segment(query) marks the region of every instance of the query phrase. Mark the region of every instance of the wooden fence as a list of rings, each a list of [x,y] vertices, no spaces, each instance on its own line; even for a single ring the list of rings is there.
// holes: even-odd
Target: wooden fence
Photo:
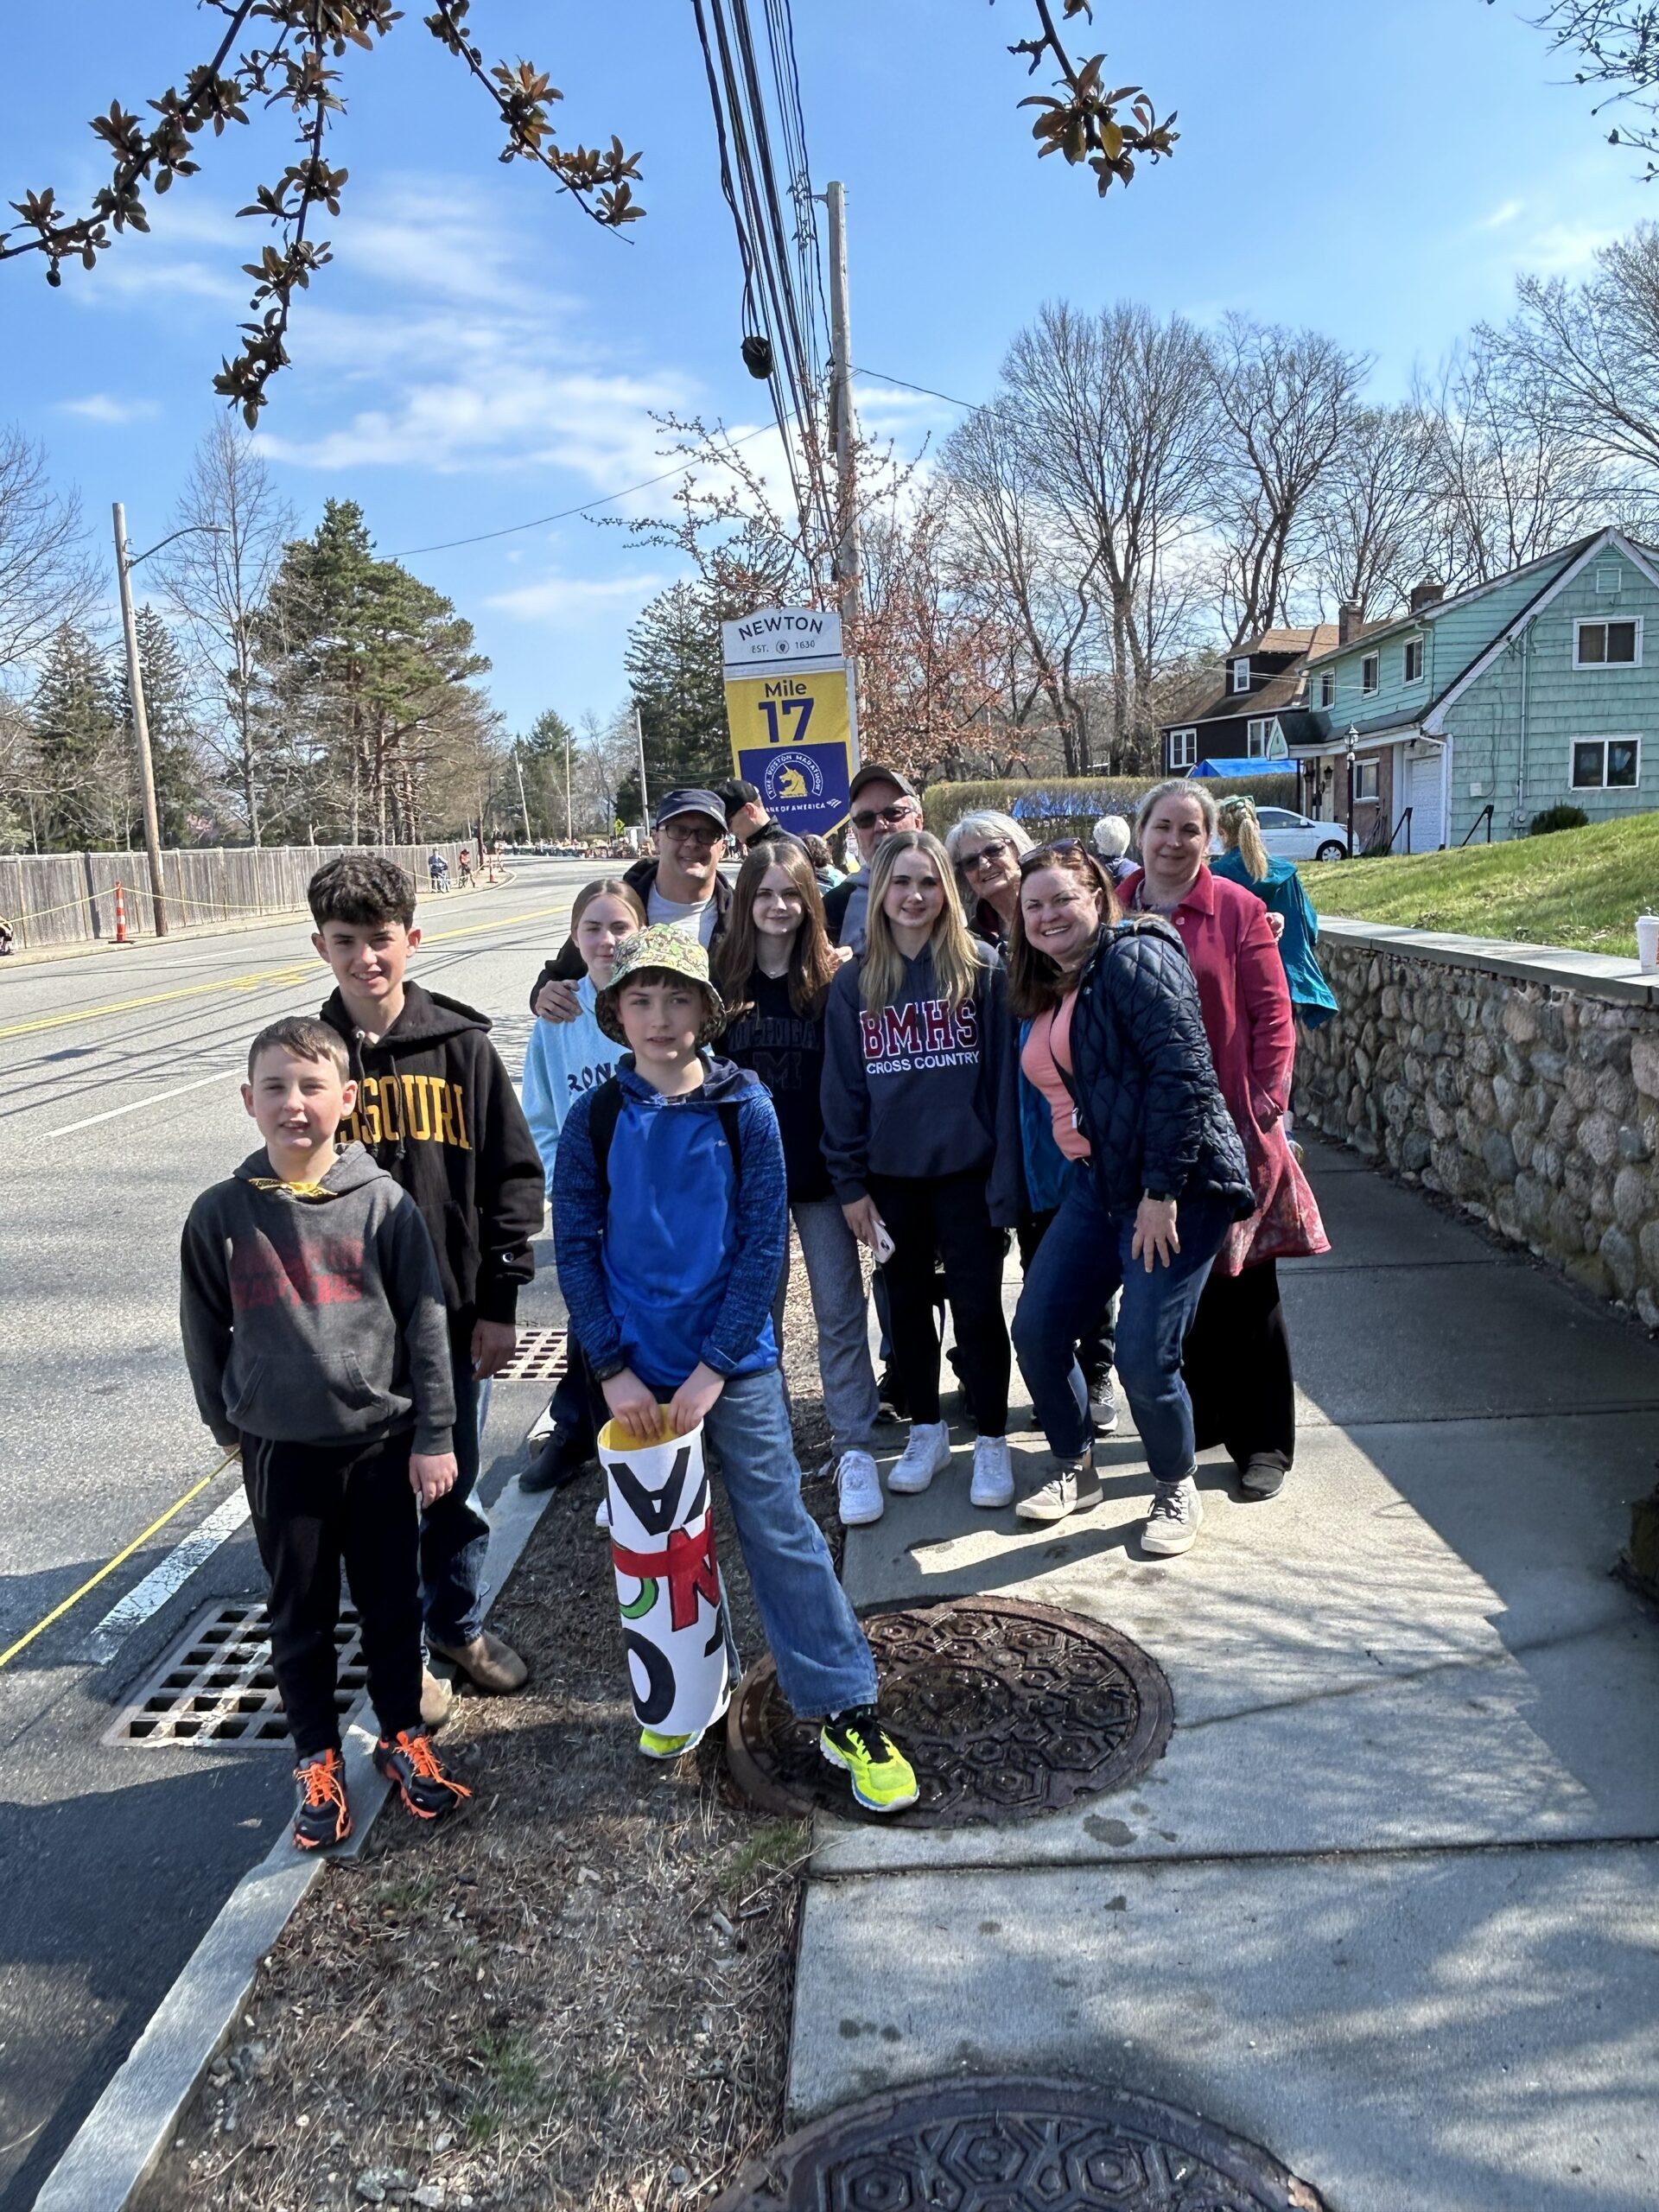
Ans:
[[[0,918],[11,925],[17,949],[113,938],[115,931],[115,887],[124,888],[126,931],[134,938],[154,935],[154,910],[147,859],[142,850],[0,857]],[[318,868],[346,849],[373,849],[398,862],[414,876],[418,892],[427,890],[429,846],[391,846],[358,849],[309,845],[297,848],[175,849],[162,855],[168,929],[232,922],[303,910],[307,883]],[[448,863],[450,886],[459,883],[458,845],[438,845]]]

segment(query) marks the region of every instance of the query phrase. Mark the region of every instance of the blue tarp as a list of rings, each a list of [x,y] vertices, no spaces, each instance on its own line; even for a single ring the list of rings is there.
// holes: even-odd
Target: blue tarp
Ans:
[[[1235,779],[1251,778],[1281,773],[1295,775],[1297,764],[1288,760],[1275,760],[1255,757],[1246,759],[1207,759],[1199,762],[1188,772],[1192,777]]]

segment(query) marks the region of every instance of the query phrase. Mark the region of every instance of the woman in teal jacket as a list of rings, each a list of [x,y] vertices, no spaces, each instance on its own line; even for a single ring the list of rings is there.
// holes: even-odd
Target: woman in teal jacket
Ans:
[[[1224,849],[1211,861],[1211,872],[1255,893],[1275,919],[1280,952],[1294,1011],[1309,1030],[1315,1029],[1338,1011],[1338,1003],[1319,964],[1314,948],[1319,934],[1318,916],[1293,862],[1268,858],[1263,845],[1254,805],[1247,797],[1228,798],[1218,805],[1218,834]]]

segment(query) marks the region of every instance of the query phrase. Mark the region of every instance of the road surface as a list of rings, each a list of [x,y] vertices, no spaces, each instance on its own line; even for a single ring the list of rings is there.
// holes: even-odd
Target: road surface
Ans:
[[[0,1233],[5,1355],[0,1377],[0,2212],[22,2212],[240,1874],[268,1850],[292,1803],[288,1760],[275,1749],[107,1745],[101,1739],[158,1656],[205,1605],[259,1594],[262,1582],[233,1466],[200,1485],[220,1456],[199,1421],[180,1356],[176,1316],[178,1231],[195,1192],[233,1166],[257,1141],[238,1097],[247,1039],[268,1020],[319,1007],[331,982],[300,917],[232,937],[95,951],[61,963],[0,965]],[[563,941],[571,898],[593,864],[529,861],[503,887],[425,901],[411,976],[499,1019],[498,1042],[517,1076],[529,1027],[527,991],[543,960]],[[19,1642],[138,1539],[130,1555],[18,1650]],[[486,1497],[508,1478],[510,1453],[486,1454]],[[525,1311],[557,1319],[544,1293],[531,1292]],[[143,1533],[194,1490],[188,1502],[146,1539]]]

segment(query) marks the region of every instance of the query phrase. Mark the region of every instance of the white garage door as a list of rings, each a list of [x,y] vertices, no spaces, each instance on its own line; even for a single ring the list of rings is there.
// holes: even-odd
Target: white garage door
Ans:
[[[1442,763],[1438,749],[1426,758],[1412,758],[1408,763],[1408,802],[1412,808],[1411,849],[1414,853],[1438,849],[1445,841],[1442,812]]]

